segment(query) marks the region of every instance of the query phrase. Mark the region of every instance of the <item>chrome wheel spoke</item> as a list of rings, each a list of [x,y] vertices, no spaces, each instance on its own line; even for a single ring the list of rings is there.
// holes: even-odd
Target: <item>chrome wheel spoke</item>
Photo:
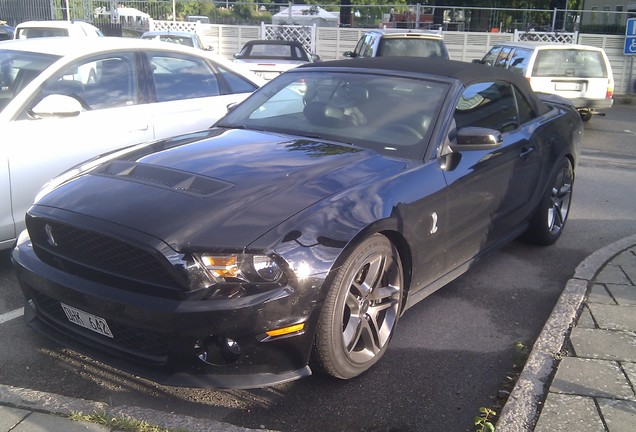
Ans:
[[[558,178],[552,190],[552,203],[551,207],[548,211],[548,226],[551,232],[558,232],[564,225],[568,214],[572,188],[571,180],[568,175],[567,171],[564,171]]]
[[[362,296],[368,296],[372,291],[375,285],[380,279],[384,269],[384,257],[380,255],[377,255],[366,264],[366,265],[361,268],[353,282],[353,284]]]
[[[389,340],[397,319],[401,290],[401,278],[398,264],[389,256],[375,254],[367,259],[360,267],[351,282],[348,294],[345,300],[345,309],[343,317],[343,342],[345,350],[351,360],[357,363],[368,362],[378,355]]]

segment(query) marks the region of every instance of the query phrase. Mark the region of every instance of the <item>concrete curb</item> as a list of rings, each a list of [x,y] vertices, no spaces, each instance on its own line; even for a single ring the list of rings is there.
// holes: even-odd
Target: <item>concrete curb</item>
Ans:
[[[0,400],[2,405],[36,412],[66,416],[79,412],[87,415],[97,412],[103,412],[109,417],[129,417],[168,429],[203,432],[251,432],[256,430],[236,426],[216,421],[172,414],[160,411],[132,406],[111,407],[105,403],[67,397],[55,394],[14,387],[0,384]],[[274,432],[263,429],[258,429],[259,432]]]
[[[636,235],[625,238],[600,249],[589,256],[577,266],[573,278],[568,281],[565,288],[533,347],[523,370],[496,423],[496,429],[508,432],[526,432],[532,430],[550,383],[549,380],[558,360],[559,354],[574,322],[578,315],[583,301],[587,292],[588,284],[609,260],[613,257],[636,244]]]

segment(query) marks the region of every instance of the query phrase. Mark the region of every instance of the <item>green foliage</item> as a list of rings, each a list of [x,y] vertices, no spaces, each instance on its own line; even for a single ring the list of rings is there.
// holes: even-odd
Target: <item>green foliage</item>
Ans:
[[[177,430],[173,430],[162,428],[144,421],[140,421],[130,417],[109,417],[106,412],[100,411],[94,411],[92,414],[86,415],[80,412],[73,412],[69,417],[71,420],[89,422],[107,426],[123,432],[178,432]]]
[[[495,416],[496,412],[488,408],[482,407],[480,409],[480,416],[476,417],[474,423],[477,427],[476,432],[494,432],[495,428],[491,421],[490,422],[491,417]]]
[[[213,17],[215,12],[216,8],[212,2],[201,0],[196,1],[180,2],[176,2],[176,8],[177,16],[182,16],[184,17],[189,15]]]
[[[252,18],[256,11],[256,6],[253,0],[244,0],[239,3],[235,3],[233,7],[234,14],[240,18],[244,19],[248,19]]]

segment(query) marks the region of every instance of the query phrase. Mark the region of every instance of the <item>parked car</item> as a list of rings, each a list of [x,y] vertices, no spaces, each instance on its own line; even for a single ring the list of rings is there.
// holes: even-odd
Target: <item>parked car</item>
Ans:
[[[15,28],[6,24],[6,22],[4,22],[0,21],[0,41],[9,40],[13,39],[14,38]]]
[[[203,42],[197,33],[191,32],[180,32],[167,30],[165,31],[148,31],[143,33],[141,37],[143,39],[150,39],[173,43],[181,45],[188,46],[200,49],[212,51],[214,49]]]
[[[521,235],[540,245],[552,244],[561,236],[568,216],[582,136],[582,119],[566,100],[553,95],[547,104],[538,98],[520,74],[465,62],[404,58],[373,58],[307,64],[281,74],[233,109],[211,129],[139,146],[94,160],[52,182],[27,213],[27,226],[11,255],[26,299],[25,315],[29,325],[81,351],[139,375],[170,385],[225,387],[259,387],[307,376],[314,369],[344,380],[368,371],[385,353],[400,317],[407,309],[464,272],[483,254]],[[307,83],[304,95],[293,90],[299,81]]]
[[[255,75],[239,71],[229,62],[222,59],[212,60],[207,52],[170,44],[158,44],[145,40],[122,38],[38,38],[3,42],[0,46],[0,122],[3,142],[0,148],[0,249],[9,248],[24,225],[24,216],[38,190],[48,180],[72,166],[98,154],[134,144],[210,127],[218,119],[226,113],[228,104],[240,101],[264,82]]]
[[[234,54],[234,63],[243,64],[250,70],[268,80],[269,80],[290,69],[298,66],[302,64],[320,61],[320,57],[315,54],[311,54],[305,49],[301,43],[297,41],[277,40],[255,40],[246,42],[240,52]]]
[[[400,56],[419,57],[428,57],[450,59],[442,34],[440,32],[434,31],[414,29],[409,30],[401,29],[375,29],[369,31],[362,36],[355,47],[354,51],[345,51],[344,57],[354,58],[375,57],[381,56],[388,57]]]
[[[535,92],[552,93],[568,99],[575,105],[584,121],[589,121],[593,114],[599,114],[597,110],[610,108],[613,103],[614,81],[611,65],[603,49],[591,46],[564,44],[539,44],[527,42],[500,43],[492,47],[486,55],[478,62],[492,66],[505,68],[519,73],[528,79]]]
[[[48,20],[44,21],[29,21],[21,23],[16,26],[14,39],[22,39],[46,37],[104,37],[103,33],[96,27],[86,22],[74,20],[68,21],[63,21]]]

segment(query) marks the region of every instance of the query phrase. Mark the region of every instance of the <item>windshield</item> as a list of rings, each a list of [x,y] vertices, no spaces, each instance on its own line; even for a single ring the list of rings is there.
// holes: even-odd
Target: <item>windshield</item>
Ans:
[[[46,54],[6,50],[0,50],[0,113],[21,90],[44,70],[61,57]]]
[[[373,150],[389,155],[408,158],[421,158],[448,89],[448,84],[428,80],[350,72],[310,71],[297,69],[286,73],[271,81],[228,114],[218,125],[224,127],[253,129],[335,141]]]

